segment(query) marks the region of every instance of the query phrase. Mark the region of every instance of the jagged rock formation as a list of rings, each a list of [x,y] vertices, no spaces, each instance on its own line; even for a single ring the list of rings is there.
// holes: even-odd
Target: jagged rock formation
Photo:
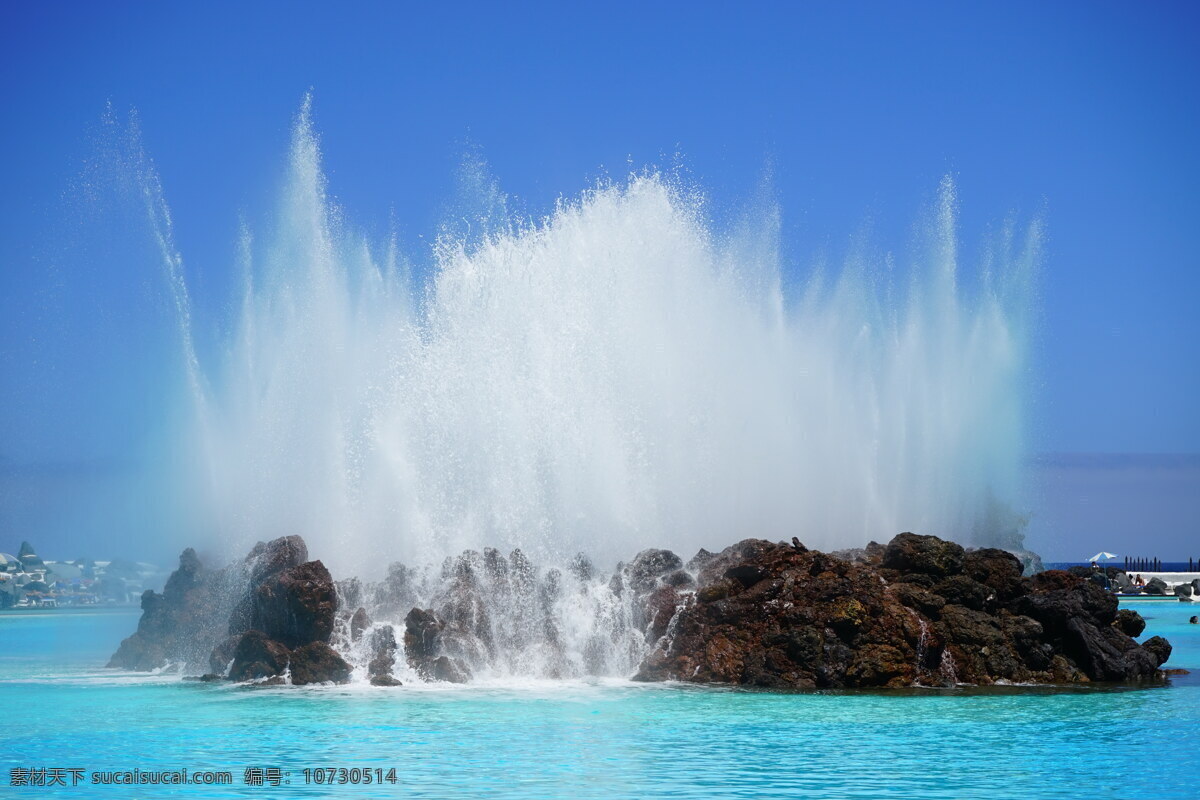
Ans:
[[[1128,609],[1119,609],[1115,618],[1112,624],[1127,635],[1131,637],[1140,636],[1145,628],[1145,621],[1138,612]]]
[[[394,563],[380,584],[335,580],[297,536],[257,545],[246,558],[217,571],[206,571],[192,550],[185,551],[161,595],[146,593],[138,631],[122,643],[109,666],[148,670],[176,661],[209,673],[201,679],[304,684],[349,681],[353,663],[377,686],[399,686],[398,662],[426,681],[466,682],[489,673],[550,676],[631,674],[644,681],[677,680],[786,689],[1012,683],[1135,682],[1159,678],[1171,646],[1159,636],[1137,644],[1146,623],[1102,585],[1113,577],[1096,571],[1046,572],[1028,578],[1018,557],[999,549],[968,550],[939,538],[903,533],[886,544],[828,554],[809,550],[794,537],[790,544],[747,539],[717,554],[701,551],[687,563],[670,551],[649,548],[605,576],[582,554],[562,569],[539,569],[520,551],[467,551],[434,569],[417,570]],[[404,619],[403,656],[396,629],[385,621]]]
[[[371,626],[371,620],[364,607],[359,606],[348,621],[349,633],[351,642],[356,642],[360,640],[364,631]]]
[[[388,625],[378,627],[372,632],[371,643],[371,659],[368,665],[368,675],[371,684],[379,686],[398,686],[403,684],[393,676],[397,646],[393,627]]]
[[[289,666],[292,685],[301,685],[326,682],[341,683],[348,682],[351,670],[350,666],[327,642],[311,641],[291,651],[289,655]]]
[[[1138,681],[1161,677],[1158,668],[1170,655],[1170,645],[1158,636],[1139,646],[1128,634],[1141,619],[1132,611],[1118,615],[1117,598],[1084,578],[1053,571],[1024,579],[1021,561],[1006,551],[995,549],[968,551],[950,541],[905,533],[861,561],[879,559],[877,567],[790,545],[747,539],[725,550],[701,568],[698,587],[670,621],[666,636],[642,664],[635,679],[737,684],[775,688],[876,687],[1008,682],[1071,683],[1085,681]]]
[[[287,655],[274,662],[275,671],[254,677],[276,677],[290,671],[291,682],[298,685],[326,682],[345,683],[349,678],[351,667],[329,644],[334,629],[336,605],[336,591],[332,577],[321,561],[308,561],[308,550],[300,536],[289,536],[256,546],[247,557],[246,563],[250,576],[248,586],[229,623],[230,638],[214,651],[214,660],[227,649],[230,641],[256,641],[263,636]],[[234,645],[234,655],[229,674],[233,680],[246,680],[247,668],[240,656],[242,644]]]
[[[211,571],[205,569],[194,550],[188,548],[181,554],[178,569],[170,575],[161,594],[148,590],[142,594],[141,603],[143,613],[136,632],[123,641],[108,663],[108,667],[135,670],[153,670],[175,663],[184,663],[188,669],[199,669],[208,662],[210,651],[223,632],[235,595],[231,587],[238,582],[238,570],[232,566],[223,570]]]
[[[189,670],[198,669],[197,664],[206,664],[211,674],[239,681],[281,678],[290,671],[292,683],[346,682],[351,668],[329,644],[334,627],[336,595],[332,577],[320,561],[309,561],[307,547],[299,536],[289,536],[256,545],[243,561],[214,572],[206,571],[193,550],[184,550],[179,567],[169,578],[161,596],[149,591],[142,598],[143,615],[137,632],[123,642],[108,666],[139,670],[155,669],[179,661]]]
[[[253,606],[250,629],[260,630],[291,648],[299,647],[314,641],[327,642],[333,632],[336,603],[333,583],[330,573],[320,561],[309,561],[282,570],[261,581],[252,591]]]
[[[234,637],[233,658],[228,677],[232,680],[243,681],[274,677],[282,674],[288,667],[290,654],[285,646],[271,639],[265,634],[259,631],[247,631],[239,637]],[[221,670],[214,670],[215,674],[220,674]]]
[[[446,621],[431,609],[423,610],[414,607],[405,618],[406,630],[404,639],[407,662],[423,679],[464,683],[471,679],[470,670],[462,660],[445,654],[447,648]],[[455,646],[451,639],[450,647]]]

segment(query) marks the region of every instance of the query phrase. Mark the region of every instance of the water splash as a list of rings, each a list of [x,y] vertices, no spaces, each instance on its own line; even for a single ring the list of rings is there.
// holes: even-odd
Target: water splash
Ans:
[[[916,673],[918,683],[922,674],[926,669],[926,664],[928,657],[929,627],[925,619],[911,609],[908,609],[909,615],[918,622],[919,630],[919,635],[916,653],[915,673]]]
[[[701,196],[656,172],[639,173],[562,202],[541,222],[496,221],[505,205],[487,180],[486,215],[473,236],[448,228],[434,249],[435,267],[428,281],[415,284],[393,241],[377,248],[350,230],[328,198],[307,101],[295,125],[288,181],[270,237],[243,236],[244,287],[239,320],[219,362],[192,386],[205,410],[202,439],[212,478],[204,498],[231,549],[283,533],[301,533],[336,572],[367,572],[395,559],[427,564],[468,548],[520,547],[542,562],[562,564],[579,550],[609,564],[654,544],[687,553],[748,537],[799,538],[815,548],[854,545],[910,529],[970,543],[997,541],[1011,532],[990,530],[996,507],[1020,506],[1030,288],[1041,236],[1036,224],[1020,237],[1010,225],[992,246],[977,293],[959,288],[954,185],[944,180],[906,292],[890,285],[891,260],[881,266],[856,255],[830,286],[816,281],[796,299],[783,294],[776,211],[726,237],[707,220]],[[176,263],[167,235],[163,258]]]
[[[333,641],[362,680],[367,674],[367,665],[376,653],[372,635],[384,625],[392,626],[399,651],[393,673],[406,683],[425,680],[409,665],[405,634],[407,613],[413,609],[433,609],[445,626],[439,637],[438,652],[463,663],[474,680],[502,679],[517,676],[561,679],[604,676],[629,677],[654,643],[647,631],[654,629],[646,600],[661,582],[625,568],[612,575],[597,571],[585,557],[575,558],[568,569],[542,568],[516,549],[508,557],[489,547],[484,552],[470,551],[446,560],[440,569],[393,566],[379,583],[343,582],[339,587],[339,616]],[[374,623],[356,639],[351,626],[350,614],[361,607]]]
[[[953,686],[958,684],[958,678],[956,664],[953,655],[948,647],[943,649],[940,659],[939,666],[939,673],[943,680],[949,685]]]

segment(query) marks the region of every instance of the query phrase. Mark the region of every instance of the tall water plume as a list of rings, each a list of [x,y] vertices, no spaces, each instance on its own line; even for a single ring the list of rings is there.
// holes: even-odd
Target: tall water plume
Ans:
[[[324,560],[351,572],[398,558],[426,563],[466,548],[519,546],[539,560],[557,563],[582,550],[603,564],[656,545],[687,553],[750,536],[800,538],[812,547],[849,546],[911,530],[980,543],[1004,533],[1001,509],[1019,503],[1024,424],[1029,288],[1039,248],[1037,226],[1020,236],[1008,229],[994,244],[977,290],[958,288],[954,186],[943,182],[906,288],[891,285],[892,262],[851,258],[836,281],[814,283],[794,298],[781,290],[777,220],[771,211],[737,235],[717,235],[699,195],[652,171],[590,189],[534,224],[510,220],[487,182],[489,221],[482,236],[442,235],[429,279],[415,282],[393,242],[376,248],[346,225],[329,199],[306,106],[295,127],[288,182],[269,235],[243,238],[244,296],[224,357],[194,383],[205,410],[200,438],[209,467],[204,497],[231,546],[284,533],[301,533]]]

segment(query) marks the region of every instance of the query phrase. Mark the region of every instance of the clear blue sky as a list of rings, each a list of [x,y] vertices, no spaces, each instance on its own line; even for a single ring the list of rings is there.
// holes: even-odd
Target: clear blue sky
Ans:
[[[454,196],[454,170],[468,147],[479,147],[505,190],[536,215],[601,176],[681,158],[692,176],[720,202],[735,203],[752,194],[769,164],[784,217],[786,254],[799,270],[823,250],[837,256],[866,219],[882,244],[902,247],[918,211],[947,172],[957,177],[965,245],[1010,213],[1043,215],[1049,232],[1034,375],[1035,449],[1047,452],[1200,452],[1200,4],[1127,2],[622,4],[6,3],[0,33],[0,133],[4,187],[0,195],[0,455],[10,464],[70,470],[74,460],[115,461],[133,422],[100,425],[84,411],[89,375],[115,367],[125,350],[81,341],[100,328],[70,327],[64,307],[118,308],[142,277],[94,275],[86,290],[58,291],[75,278],[55,271],[73,201],[106,104],[139,112],[146,148],[160,171],[201,311],[227,304],[239,214],[255,218],[280,183],[292,116],[311,87],[333,192],[355,220],[379,232],[393,215],[410,250],[428,240]],[[137,327],[124,329],[128,354],[140,347]],[[127,396],[96,399],[120,406]]]

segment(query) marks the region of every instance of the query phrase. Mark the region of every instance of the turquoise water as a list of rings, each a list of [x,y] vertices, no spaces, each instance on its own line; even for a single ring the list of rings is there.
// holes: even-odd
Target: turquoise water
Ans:
[[[1120,691],[1013,688],[787,695],[619,682],[377,688],[367,686],[258,689],[182,682],[177,676],[130,675],[101,669],[117,642],[136,627],[136,610],[19,612],[0,615],[0,702],[6,721],[0,732],[0,797],[323,797],[637,798],[654,797],[993,798],[1110,797],[1191,792],[1200,771],[1200,626],[1187,625],[1194,606],[1150,601],[1132,603],[1149,621],[1146,636],[1162,633],[1176,645],[1170,665],[1198,670],[1165,688]],[[95,786],[28,788],[9,786],[12,768],[81,768],[86,782],[94,770],[175,769],[230,771],[232,786]],[[305,785],[304,768],[395,769],[395,785]],[[251,786],[244,783],[246,767],[279,768],[286,786]]]

